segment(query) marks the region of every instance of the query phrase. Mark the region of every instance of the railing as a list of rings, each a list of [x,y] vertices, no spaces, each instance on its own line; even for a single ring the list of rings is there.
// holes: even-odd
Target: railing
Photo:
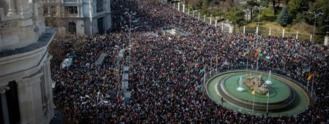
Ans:
[[[199,10],[193,10],[190,8],[185,4],[181,2],[179,2],[171,5],[171,6],[179,11],[184,13],[187,15],[199,20],[200,21],[209,25],[220,28],[223,32],[231,33],[235,32],[240,33],[249,33],[256,34],[257,30],[255,26],[255,28],[245,28],[245,26],[239,27],[235,27],[231,24],[229,22],[225,21],[218,22],[220,17],[218,17],[203,15],[202,14]],[[308,34],[302,33],[298,31],[294,32],[289,31],[283,28],[279,30],[275,30],[270,28],[269,29],[265,29],[259,28],[259,34],[263,36],[267,36],[286,37],[293,38],[302,40],[307,41],[322,41],[326,40],[322,38],[317,36],[318,35],[313,36],[312,34]]]
[[[74,3],[78,2],[78,0],[63,0],[64,3]]]

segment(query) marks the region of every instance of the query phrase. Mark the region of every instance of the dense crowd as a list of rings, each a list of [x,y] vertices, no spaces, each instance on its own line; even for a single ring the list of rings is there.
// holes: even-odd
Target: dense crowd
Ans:
[[[309,42],[297,40],[292,38],[264,37],[251,34],[230,34],[221,32],[219,28],[204,23],[182,13],[167,5],[145,0],[136,2],[137,7],[129,8],[133,3],[123,2],[119,0],[112,3],[117,6],[116,10],[122,10],[123,15],[117,15],[116,20],[139,20],[130,25],[128,21],[121,21],[116,27],[128,27],[132,25],[138,27],[129,34],[126,30],[108,34],[85,38],[80,49],[74,49],[73,45],[62,45],[62,49],[76,54],[73,65],[66,69],[60,69],[60,61],[53,60],[52,67],[52,79],[57,83],[54,92],[54,101],[58,109],[63,112],[67,123],[117,123],[121,122],[132,123],[168,123],[191,122],[236,123],[329,123],[328,117],[329,109],[329,94],[328,90],[329,72],[328,64],[329,60],[329,51],[327,47]],[[223,71],[234,69],[246,69],[244,68],[272,71],[290,77],[305,86],[312,82],[314,86],[314,103],[304,112],[292,117],[276,117],[256,116],[238,113],[219,106],[208,98],[203,87],[204,74],[212,70]],[[122,65],[130,65],[129,76],[129,88],[132,94],[129,102],[125,102],[121,89]],[[175,28],[190,35],[184,36],[164,33],[163,29]],[[131,45],[131,53],[125,52],[125,58],[130,57],[130,59],[119,59],[118,54],[121,49],[127,49]],[[100,53],[108,53],[102,65],[94,65]],[[127,11],[138,13],[133,17],[124,15]],[[311,79],[307,80],[311,74]]]

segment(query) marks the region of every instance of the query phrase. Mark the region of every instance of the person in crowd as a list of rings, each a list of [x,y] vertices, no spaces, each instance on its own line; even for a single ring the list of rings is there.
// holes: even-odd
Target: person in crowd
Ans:
[[[329,48],[311,42],[298,40],[292,38],[266,37],[249,34],[241,34],[237,33],[229,34],[222,31],[217,27],[209,25],[176,10],[170,6],[149,0],[130,1],[114,0],[112,4],[112,8],[122,14],[114,15],[114,26],[119,28],[117,30],[108,34],[89,37],[78,37],[79,41],[83,42],[79,49],[74,48],[74,45],[61,45],[63,50],[70,52],[75,51],[76,56],[73,60],[73,64],[68,68],[60,69],[60,61],[52,60],[52,78],[56,83],[54,90],[54,99],[56,107],[63,112],[66,119],[65,122],[74,124],[83,123],[170,123],[190,122],[223,123],[329,123],[328,117],[329,109],[329,87],[327,83],[329,79],[328,57],[329,53]],[[257,116],[238,113],[219,106],[208,98],[203,88],[204,74],[215,70],[219,72],[235,69],[247,69],[270,71],[285,75],[306,86],[308,82],[312,82],[314,86],[315,102],[304,112],[292,117],[277,117]],[[123,94],[121,90],[122,66],[129,65],[129,88],[131,92],[131,97],[128,103],[124,102]],[[163,33],[163,29],[174,27],[189,35],[174,35]],[[102,52],[108,54],[102,65],[95,65],[95,62]],[[121,49],[126,49],[123,60],[118,57]],[[313,78],[308,78],[311,73]]]

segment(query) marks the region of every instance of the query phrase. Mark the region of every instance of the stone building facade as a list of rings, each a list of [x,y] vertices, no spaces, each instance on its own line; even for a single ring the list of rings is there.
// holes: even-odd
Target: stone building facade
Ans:
[[[55,30],[45,27],[43,15],[43,10],[41,2],[37,0],[0,0],[0,124],[48,124],[53,117],[54,113],[54,107],[52,97],[52,82],[50,70],[50,62],[51,56],[48,52],[48,46],[51,42],[55,34]]]
[[[99,33],[101,34],[106,32],[111,29],[112,24],[111,13],[110,0],[42,0],[44,4],[44,15],[46,18],[46,25],[59,28],[59,33],[68,33],[80,35],[89,35]]]

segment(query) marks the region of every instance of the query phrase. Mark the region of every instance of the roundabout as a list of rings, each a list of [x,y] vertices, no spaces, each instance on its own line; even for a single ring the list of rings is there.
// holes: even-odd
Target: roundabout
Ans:
[[[225,108],[242,113],[263,116],[261,115],[266,115],[274,117],[283,116],[292,116],[300,113],[306,110],[311,103],[311,99],[309,96],[307,91],[298,83],[284,76],[279,75],[261,71],[245,70],[235,70],[233,71],[224,72],[216,74],[208,79],[206,83],[206,91],[209,97],[215,102]]]

